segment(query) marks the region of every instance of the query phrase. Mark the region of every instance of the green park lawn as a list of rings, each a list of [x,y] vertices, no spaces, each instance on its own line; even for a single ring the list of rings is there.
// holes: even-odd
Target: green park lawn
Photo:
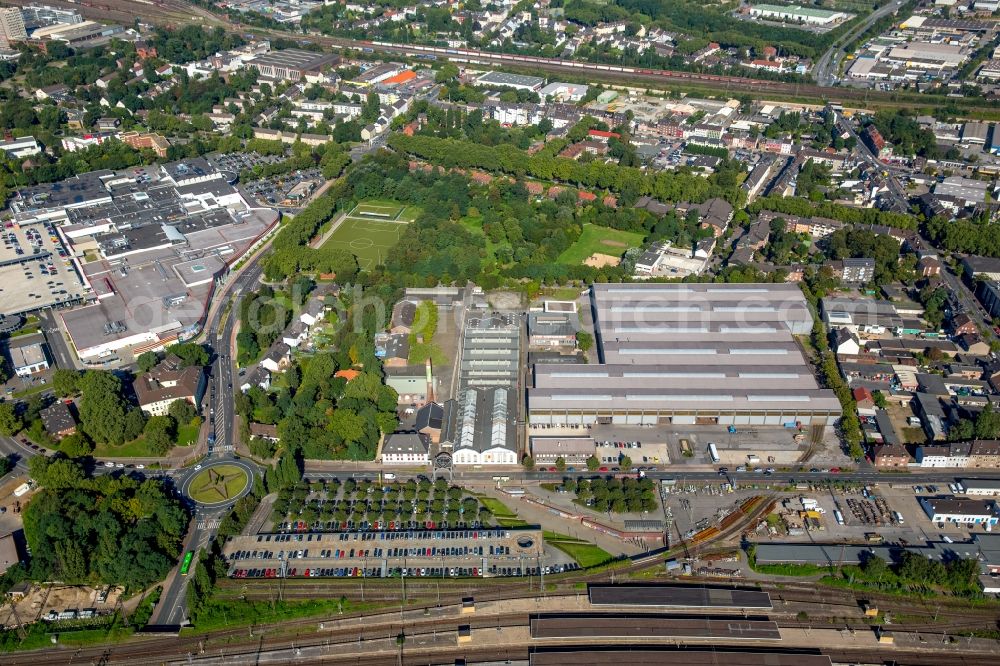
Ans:
[[[189,424],[178,426],[176,441],[179,446],[188,446],[194,443],[197,439],[201,427],[200,423],[198,424],[189,423]]]
[[[248,479],[245,471],[236,465],[217,465],[203,470],[196,475],[188,488],[191,498],[199,502],[210,504],[221,502],[231,499],[240,493],[246,486]]]
[[[144,458],[155,457],[159,457],[160,454],[153,452],[143,437],[140,437],[136,439],[119,446],[104,444],[100,444],[95,447],[93,454],[96,457],[113,457],[117,458],[136,457]]]
[[[490,497],[478,496],[477,498],[481,504],[487,508],[495,517],[506,518],[515,518],[517,514],[500,501]]]
[[[485,241],[486,255],[485,261],[496,261],[496,254],[497,244],[485,237],[485,233],[483,229],[483,224],[482,217],[477,215],[471,216],[467,216],[461,217],[458,223],[475,236],[483,237]]]
[[[547,541],[547,543],[561,550],[572,557],[581,567],[588,568],[601,565],[613,559],[612,555],[595,545],[586,542],[578,541]]]
[[[97,445],[93,453],[95,457],[138,457],[147,458],[161,456],[157,453],[151,450],[144,437],[140,437],[136,439],[119,446],[104,444]],[[178,427],[176,441],[177,446],[190,446],[196,442],[200,431],[200,424],[189,423]]]
[[[569,265],[580,265],[593,254],[598,253],[619,257],[629,248],[641,246],[644,239],[642,234],[602,227],[591,224],[585,224],[579,239],[563,252],[557,259],[559,263]]]

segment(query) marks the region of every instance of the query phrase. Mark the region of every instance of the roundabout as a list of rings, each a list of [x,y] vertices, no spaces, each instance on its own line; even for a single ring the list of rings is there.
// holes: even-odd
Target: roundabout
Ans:
[[[240,498],[251,490],[253,479],[253,469],[245,463],[235,460],[228,460],[206,465],[188,478],[183,485],[183,494],[202,507],[217,507]]]

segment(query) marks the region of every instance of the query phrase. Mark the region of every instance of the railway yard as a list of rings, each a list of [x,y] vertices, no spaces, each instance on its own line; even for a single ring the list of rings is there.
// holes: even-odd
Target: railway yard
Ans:
[[[499,658],[514,663],[555,664],[556,654],[572,654],[578,663],[601,663],[594,650],[620,649],[649,651],[647,663],[696,663],[707,650],[734,655],[726,661],[704,663],[767,664],[894,663],[905,664],[990,664],[995,640],[957,636],[970,629],[996,625],[999,610],[940,603],[924,607],[887,595],[858,596],[847,590],[818,590],[806,585],[766,585],[753,589],[718,586],[656,584],[648,563],[618,568],[616,578],[644,572],[648,575],[640,586],[610,585],[611,572],[552,576],[539,593],[538,582],[511,581],[507,584],[476,584],[474,592],[466,581],[408,583],[404,606],[398,581],[370,581],[363,592],[372,611],[251,627],[252,639],[245,628],[220,630],[197,635],[143,636],[135,641],[110,647],[0,656],[0,663],[41,665],[73,663],[233,663],[392,663],[398,658],[403,664],[473,662]],[[359,601],[358,581],[286,581],[282,594],[302,589]],[[266,581],[230,582],[222,587],[228,594],[279,594],[275,584]],[[890,625],[873,625],[864,612],[873,607],[904,619]],[[667,652],[677,659],[677,651],[684,651],[684,661],[668,661]]]
[[[463,63],[502,66],[516,72],[523,69],[539,72],[585,76],[587,80],[647,86],[682,86],[693,91],[753,93],[779,99],[809,100],[817,104],[838,102],[847,106],[863,102],[864,108],[896,107],[910,103],[927,108],[951,104],[966,108],[969,112],[988,113],[994,109],[976,98],[959,100],[933,96],[764,80],[740,76],[618,66],[552,58],[495,53],[476,50],[349,39],[308,32],[308,39],[313,43],[332,48],[347,48],[401,55],[418,58],[432,57]],[[143,20],[149,23],[173,26],[190,23],[206,26],[223,26],[233,30],[250,31],[260,37],[302,39],[302,33],[238,24],[224,16],[180,0],[137,0],[143,4]],[[80,9],[93,18],[128,23],[134,20],[136,2],[129,0],[107,0],[71,2],[67,0],[52,0],[49,4]],[[11,0],[3,0],[0,4],[15,5]]]

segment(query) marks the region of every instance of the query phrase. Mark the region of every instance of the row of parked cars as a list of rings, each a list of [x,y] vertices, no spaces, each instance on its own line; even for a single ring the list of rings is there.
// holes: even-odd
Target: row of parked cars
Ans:
[[[340,531],[344,532],[365,531],[390,531],[424,529],[428,530],[467,529],[480,529],[484,527],[479,521],[459,521],[452,525],[445,521],[439,523],[435,521],[399,520],[354,521],[352,520],[309,523],[299,520],[280,522],[275,529],[279,532]]]
[[[511,576],[551,574],[579,569],[579,565],[572,563],[540,567],[492,566],[484,570],[479,567],[392,567],[385,569],[381,567],[337,567],[287,568],[286,577],[446,577],[480,577],[488,574],[492,576]],[[281,576],[281,569],[273,567],[237,569],[232,572],[232,578],[275,578]]]

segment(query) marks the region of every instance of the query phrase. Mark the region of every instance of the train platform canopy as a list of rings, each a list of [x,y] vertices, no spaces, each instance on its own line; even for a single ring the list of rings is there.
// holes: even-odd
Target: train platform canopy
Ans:
[[[671,585],[600,585],[589,585],[588,592],[591,605],[641,606],[650,607],[698,608],[771,609],[772,604],[768,593],[756,590],[706,586]]]
[[[593,666],[628,664],[632,666],[661,666],[665,664],[683,664],[687,666],[717,666],[721,664],[728,666],[832,666],[832,660],[827,656],[814,653],[787,651],[722,651],[717,648],[707,647],[664,648],[632,647],[625,649],[618,647],[600,648],[589,647],[580,649],[564,648],[533,649],[529,658],[529,666],[578,666],[582,664]]]
[[[697,618],[676,618],[659,615],[612,614],[586,615],[543,614],[532,616],[530,622],[530,634],[532,638],[639,638],[650,639],[705,638],[732,640],[780,640],[781,636],[777,624],[773,621],[753,620]]]

